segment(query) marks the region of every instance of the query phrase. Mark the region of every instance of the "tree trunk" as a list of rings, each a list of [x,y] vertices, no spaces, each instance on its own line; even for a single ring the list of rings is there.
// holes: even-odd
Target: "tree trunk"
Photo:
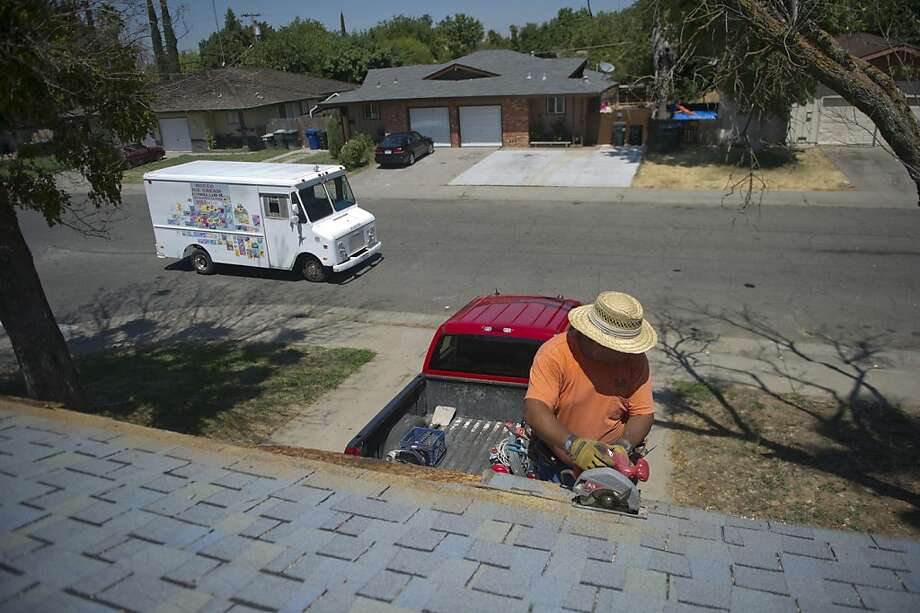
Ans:
[[[10,340],[18,361],[28,395],[33,398],[60,402],[71,408],[83,405],[83,396],[69,350],[47,301],[29,249],[20,230],[16,213],[8,203],[0,201],[0,319]]]
[[[167,3],[167,0],[160,0],[161,16],[165,46],[166,64],[170,78],[179,78],[181,73],[181,69],[177,47],[177,41]]]
[[[157,16],[153,4],[153,0],[147,0],[146,3],[151,36],[151,40],[155,63],[161,80],[165,81],[169,79],[169,72],[164,55],[163,44],[158,24]]]
[[[762,39],[784,50],[803,63],[814,78],[834,91],[869,117],[905,168],[916,185],[920,206],[920,122],[914,115],[903,92],[898,88],[893,78],[864,61],[849,54],[826,32],[814,25],[807,26],[807,36],[801,32],[791,31],[787,24],[774,16],[757,0],[738,0],[739,8]]]

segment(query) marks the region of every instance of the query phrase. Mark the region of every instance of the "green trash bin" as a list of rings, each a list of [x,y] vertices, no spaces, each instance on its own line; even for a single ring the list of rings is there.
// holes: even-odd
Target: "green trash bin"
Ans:
[[[614,146],[624,146],[626,143],[626,124],[623,122],[615,122],[613,129],[613,142]]]

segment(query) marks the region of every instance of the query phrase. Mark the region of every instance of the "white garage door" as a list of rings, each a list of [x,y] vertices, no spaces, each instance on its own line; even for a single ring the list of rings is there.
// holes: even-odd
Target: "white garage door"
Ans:
[[[435,147],[451,147],[450,137],[449,114],[447,107],[430,107],[428,108],[409,108],[410,122],[410,129],[420,133],[433,139]]]
[[[192,147],[187,118],[159,119],[160,132],[163,143],[163,147],[168,151],[191,151]]]
[[[824,97],[822,101],[818,129],[817,142],[821,145],[877,145],[880,138],[877,134],[876,127],[870,118],[840,97]]]
[[[501,147],[502,143],[501,114],[501,106],[471,106],[459,108],[460,124],[460,134],[461,146]]]

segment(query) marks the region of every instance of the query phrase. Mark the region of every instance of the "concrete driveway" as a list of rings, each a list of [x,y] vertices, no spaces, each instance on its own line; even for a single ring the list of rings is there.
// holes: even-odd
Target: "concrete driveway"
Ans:
[[[893,195],[914,193],[916,189],[904,167],[894,156],[881,147],[853,146],[825,146],[821,149],[844,174],[858,191]],[[885,201],[880,198],[875,201]]]
[[[421,158],[412,166],[381,167],[376,164],[351,176],[351,182],[360,198],[405,198],[409,192],[416,197],[421,197],[433,189],[445,186],[453,179],[488,156],[495,149],[487,148],[436,148],[433,154]]]
[[[638,168],[642,155],[641,147],[608,147],[594,148],[504,150],[497,151],[451,181],[449,185],[462,186],[486,185],[499,186],[591,187],[629,187]]]

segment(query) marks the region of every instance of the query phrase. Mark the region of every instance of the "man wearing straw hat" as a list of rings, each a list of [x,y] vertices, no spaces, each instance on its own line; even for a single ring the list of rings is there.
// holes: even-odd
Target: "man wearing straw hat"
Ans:
[[[657,333],[644,318],[642,305],[633,297],[625,293],[609,291],[598,295],[594,304],[577,307],[569,312],[570,330],[551,339],[538,350],[531,368],[529,386],[524,403],[524,417],[535,435],[530,448],[541,479],[559,481],[561,472],[574,467],[584,470],[610,465],[630,477],[648,478],[646,463],[639,472],[629,459],[632,448],[643,442],[653,424],[652,386],[646,352],[657,343]]]

